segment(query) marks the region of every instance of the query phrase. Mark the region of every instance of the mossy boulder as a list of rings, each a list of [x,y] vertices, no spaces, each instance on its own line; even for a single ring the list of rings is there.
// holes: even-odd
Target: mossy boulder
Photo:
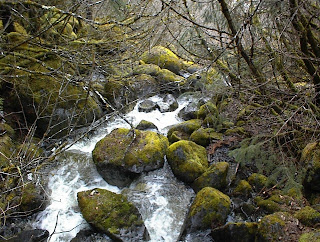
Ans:
[[[191,134],[190,139],[192,141],[202,146],[206,147],[211,143],[215,141],[220,140],[223,138],[223,135],[220,133],[215,132],[215,129],[211,128],[199,128]]]
[[[204,230],[217,227],[225,224],[228,214],[229,216],[231,202],[229,197],[225,194],[214,188],[207,187],[199,191],[196,196],[190,208],[187,218],[186,225],[184,233],[192,232],[196,230]]]
[[[255,199],[254,199],[258,207],[262,209],[267,213],[272,213],[276,212],[281,211],[281,206],[279,205],[283,202],[281,200],[280,202],[277,195],[274,195],[267,199],[264,199],[260,196],[255,197]]]
[[[305,206],[307,207],[302,208],[294,214],[294,217],[298,219],[301,223],[307,226],[311,226],[311,227],[320,222],[320,214],[318,211],[311,207],[309,206]]]
[[[234,190],[233,193],[234,197],[235,196],[246,198],[250,197],[253,190],[251,185],[245,180],[240,180],[238,184]]]
[[[242,242],[254,242],[255,240],[256,233],[258,228],[258,224],[254,222],[230,222],[232,223],[227,223],[226,225],[216,228],[212,230],[211,235],[214,241],[223,241]]]
[[[150,131],[143,131],[132,129],[119,128],[114,130],[104,138],[97,143],[92,153],[94,162],[98,171],[101,175],[108,183],[122,187],[127,185],[136,177],[143,172],[145,172],[157,169],[163,166],[164,162],[164,158],[168,145],[168,141],[166,137],[157,133]]]
[[[301,162],[303,162],[304,166],[308,168],[304,181],[304,186],[307,190],[311,190],[319,192],[320,190],[320,144],[319,142],[315,142],[307,145],[303,150],[301,156]]]
[[[161,69],[161,70],[157,76],[158,83],[161,88],[160,90],[163,92],[175,92],[180,91],[180,90],[185,88],[187,81],[186,83],[186,79],[181,76],[177,75],[169,70],[165,69]]]
[[[195,143],[191,141],[181,140],[170,145],[167,151],[167,159],[170,166],[173,172],[177,178],[187,183],[191,183],[200,176],[206,171],[208,167],[208,163],[207,159],[206,150],[204,147],[200,146]]]
[[[316,242],[320,241],[320,230],[315,230],[317,231],[313,231],[308,233],[304,233],[300,236],[299,241],[300,242]]]
[[[175,125],[171,126],[169,130],[168,131],[167,136],[170,143],[173,143],[180,140],[188,140],[190,136],[193,132],[201,127],[202,121],[203,120],[197,119],[193,119],[191,120],[185,121]]]
[[[213,103],[209,101],[210,102],[208,102],[201,106],[200,107],[198,111],[197,116],[200,119],[205,119],[208,114],[217,115],[219,112],[217,106]]]
[[[22,191],[20,209],[22,212],[29,213],[33,213],[44,209],[46,204],[46,198],[45,193],[42,187],[35,185],[37,184],[31,183],[29,183],[23,187]]]
[[[151,50],[146,52],[141,56],[141,60],[146,63],[149,64],[154,64],[160,67],[160,68],[164,68],[171,71],[177,75],[182,68],[183,66],[183,63],[181,59],[176,56],[178,55],[175,54],[170,50],[164,47],[160,46],[156,46],[151,49]]]
[[[253,187],[255,191],[259,192],[262,188],[266,187],[268,182],[268,178],[262,174],[254,173],[248,177],[248,181],[252,187]]]
[[[78,203],[82,214],[85,220],[92,226],[99,231],[106,234],[115,241],[142,241],[148,239],[148,233],[141,216],[137,208],[132,203],[128,201],[126,197],[120,194],[117,194],[107,190],[96,188],[97,189],[79,192],[77,195]]]
[[[159,73],[161,69],[158,65],[152,64],[142,64],[134,67],[133,72],[134,75],[147,74],[153,76],[157,76]]]
[[[296,238],[301,232],[298,220],[292,216],[288,213],[284,212],[276,212],[276,213],[265,216],[259,221],[257,234],[256,241],[261,241],[265,242],[274,241],[296,241]]]
[[[136,129],[141,130],[158,130],[157,126],[151,122],[145,120],[141,120],[139,124],[136,127]]]
[[[220,190],[224,189],[227,185],[227,175],[229,168],[229,164],[226,162],[219,162],[210,166],[208,170],[207,170],[193,182],[192,187],[196,193],[202,189],[202,188],[207,187],[213,187],[219,190]]]

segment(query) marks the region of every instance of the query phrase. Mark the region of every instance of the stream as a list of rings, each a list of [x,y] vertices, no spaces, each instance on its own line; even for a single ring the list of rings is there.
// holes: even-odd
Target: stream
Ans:
[[[175,178],[166,162],[163,168],[143,174],[128,187],[120,190],[118,187],[110,185],[101,178],[96,169],[93,163],[91,153],[97,142],[114,129],[119,127],[130,128],[129,124],[119,117],[111,120],[98,128],[91,137],[80,141],[73,145],[58,159],[59,165],[48,174],[48,182],[47,189],[50,202],[48,207],[43,211],[39,213],[33,223],[33,227],[48,230],[50,234],[50,241],[69,241],[76,236],[79,231],[90,227],[83,218],[80,212],[77,201],[77,192],[97,188],[101,188],[109,190],[116,193],[123,193],[137,206],[144,220],[152,241],[165,241],[169,242],[178,240],[188,209],[191,200],[194,195],[193,191]],[[160,133],[166,135],[169,126],[176,124],[182,121],[178,116],[178,112],[189,103],[196,100],[191,96],[184,95],[177,99],[179,106],[175,111],[162,113],[158,109],[148,113],[139,112],[138,107],[142,100],[138,102],[132,111],[125,115],[125,119],[132,123],[134,127],[142,120],[150,121],[156,125]],[[165,105],[160,96],[155,96],[148,99],[158,103],[158,105]],[[111,241],[106,236],[103,241]]]

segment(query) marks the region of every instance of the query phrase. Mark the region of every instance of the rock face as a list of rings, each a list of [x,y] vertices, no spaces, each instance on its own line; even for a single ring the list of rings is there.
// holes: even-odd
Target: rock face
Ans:
[[[135,206],[126,199],[123,195],[114,193],[103,189],[94,189],[92,190],[84,191],[77,194],[78,203],[82,214],[86,221],[96,229],[99,231],[104,233],[114,240],[119,241],[137,241],[148,240],[149,235],[139,212]]]
[[[184,233],[194,232],[196,230],[204,230],[214,228],[223,225],[226,221],[227,217],[230,212],[230,208],[231,202],[229,197],[218,190],[214,188],[207,187],[199,191],[196,196],[190,208],[186,223],[186,225]]]
[[[105,180],[110,184],[122,187],[127,185],[137,176],[143,172],[154,170],[163,166],[164,162],[164,158],[168,145],[168,141],[166,137],[151,131],[142,131],[134,129],[131,130],[122,128],[113,130],[111,133],[97,143],[93,152],[93,159],[98,171]]]
[[[176,177],[183,181],[187,183],[191,183],[205,172],[208,167],[208,163],[207,158],[206,151],[204,147],[198,145],[191,141],[181,140],[169,146],[167,153],[167,157],[169,165],[170,165],[172,170]]]

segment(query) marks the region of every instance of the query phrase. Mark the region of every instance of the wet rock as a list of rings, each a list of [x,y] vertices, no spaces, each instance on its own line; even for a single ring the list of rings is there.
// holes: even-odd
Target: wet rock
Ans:
[[[162,113],[167,112],[171,112],[177,109],[178,107],[178,103],[174,96],[172,94],[168,94],[163,97],[163,102],[159,103],[158,102],[160,112]]]
[[[108,235],[111,239],[118,241],[137,241],[148,240],[149,235],[138,209],[122,195],[111,192],[107,190],[97,188],[92,190],[84,191],[77,194],[78,203],[82,214],[86,221],[97,230]]]
[[[153,64],[157,65],[161,68],[164,68],[169,70],[176,74],[178,74],[181,69],[182,69],[183,65],[183,64],[182,60],[177,57],[172,51],[164,47],[160,46],[155,46],[157,47],[153,47],[150,51],[145,52],[141,57],[142,61],[148,64]]]
[[[141,120],[139,124],[136,127],[136,129],[141,130],[158,130],[157,126],[155,125],[151,122],[145,120]]]
[[[258,224],[258,229],[257,234],[256,241],[264,241],[296,241],[297,236],[301,233],[300,227],[299,225],[299,221],[288,213],[284,212],[278,212],[273,214],[265,216],[261,220]]]
[[[182,181],[187,183],[191,183],[197,178],[205,172],[208,167],[208,163],[207,158],[206,151],[204,147],[198,145],[191,141],[181,140],[170,145],[167,151],[167,159],[170,166],[175,176]]]
[[[215,141],[220,140],[223,138],[223,135],[220,133],[215,132],[215,129],[211,128],[199,128],[191,134],[190,139],[192,141],[202,146],[206,147],[211,143]]]
[[[257,223],[251,222],[236,222],[238,223],[231,222],[233,223],[228,223],[224,226],[213,229],[211,235],[215,242],[216,241],[223,241],[242,242],[254,242],[258,226]]]
[[[210,166],[208,170],[206,171],[193,182],[192,187],[196,193],[202,189],[202,188],[207,187],[213,187],[219,190],[221,190],[225,188],[227,184],[227,175],[229,167],[229,164],[226,162],[219,162]]]
[[[167,136],[170,143],[173,143],[180,140],[188,140],[190,136],[193,132],[201,127],[202,121],[203,120],[198,119],[195,119],[191,120],[185,121],[176,125],[171,126],[169,130],[168,131]]]
[[[138,108],[139,112],[150,112],[155,110],[159,108],[158,104],[150,100],[145,100],[139,104]]]
[[[187,218],[184,234],[187,234],[196,230],[204,230],[217,227],[225,224],[227,217],[230,212],[230,208],[231,202],[229,197],[218,190],[210,187],[206,187],[199,191],[196,196],[190,208]]]
[[[181,110],[180,111],[178,114],[179,117],[185,120],[195,119],[197,118],[198,104],[195,102],[190,102],[188,105]]]
[[[90,242],[94,241],[105,242],[111,242],[112,240],[104,234],[100,233],[97,233],[96,231],[89,229],[87,230],[82,230],[77,233],[76,237],[75,237],[69,242]]]
[[[168,145],[168,141],[166,137],[157,133],[150,131],[131,130],[122,128],[114,130],[104,138],[97,143],[92,153],[94,162],[98,171],[101,175],[108,183],[119,187],[123,187],[129,184],[136,177],[143,172],[154,170],[163,166],[164,162],[164,158]]]
[[[29,230],[23,231],[16,236],[5,241],[14,242],[45,242],[49,236],[49,232],[46,230],[39,229],[35,229],[33,230]]]
[[[320,192],[320,146],[319,142],[315,142],[309,144],[303,149],[301,157],[301,162],[303,162],[308,169],[304,180],[304,187],[308,190]]]
[[[309,206],[305,206],[307,207],[302,208],[294,214],[294,217],[298,219],[301,223],[307,226],[313,226],[316,224],[320,223],[320,213],[316,210]]]

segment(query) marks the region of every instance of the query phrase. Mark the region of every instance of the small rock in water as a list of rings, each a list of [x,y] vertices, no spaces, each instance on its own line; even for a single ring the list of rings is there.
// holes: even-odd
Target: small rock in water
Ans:
[[[159,108],[158,104],[150,100],[146,100],[142,102],[141,102],[138,108],[139,112],[150,112]]]
[[[16,236],[6,241],[13,242],[23,242],[21,241],[28,242],[42,242],[46,241],[49,236],[49,232],[46,230],[39,229],[35,229],[33,230],[29,230],[23,231]]]

